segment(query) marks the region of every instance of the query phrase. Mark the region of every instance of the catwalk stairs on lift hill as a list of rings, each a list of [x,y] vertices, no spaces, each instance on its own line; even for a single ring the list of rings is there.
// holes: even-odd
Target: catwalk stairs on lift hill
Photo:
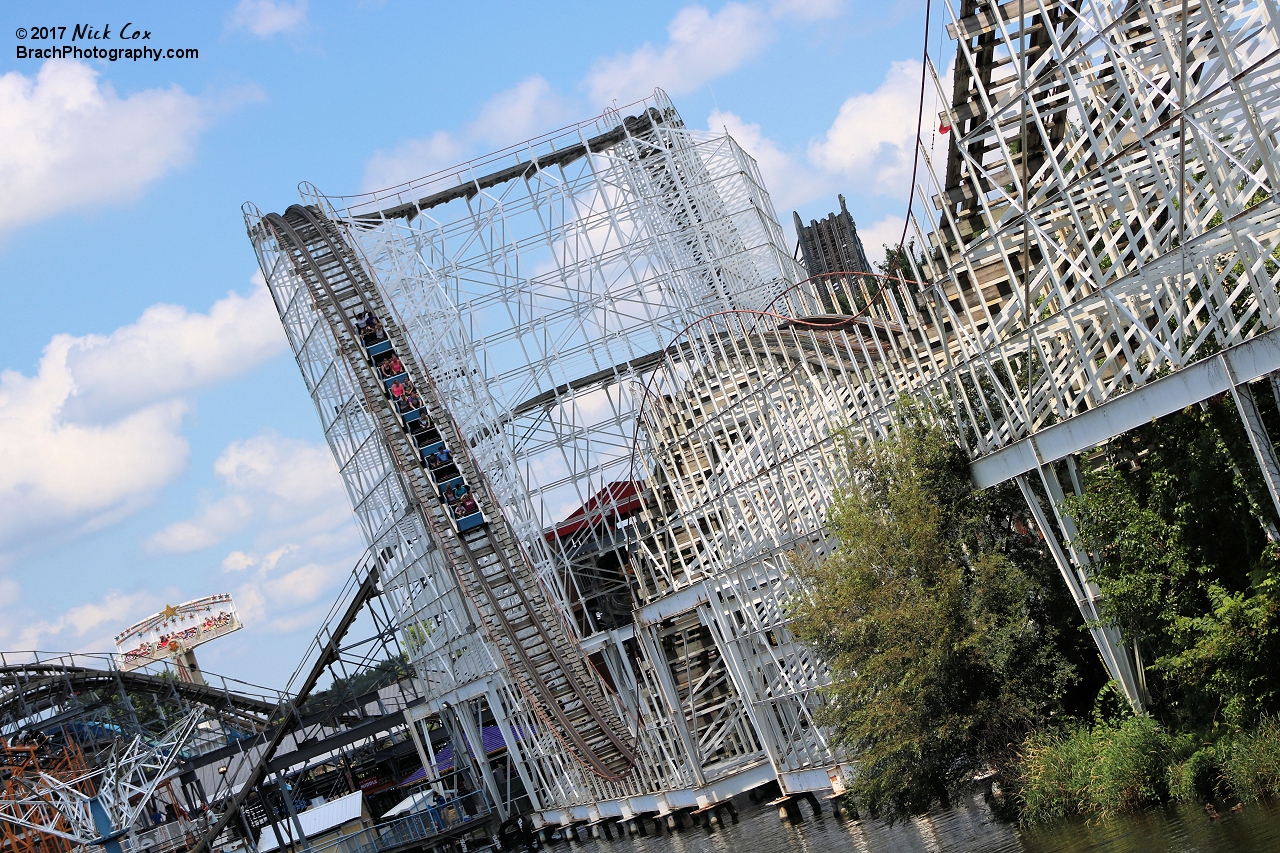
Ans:
[[[469,445],[442,404],[429,375],[419,365],[400,326],[339,226],[314,208],[293,205],[283,215],[269,214],[264,218],[308,288],[317,310],[326,320],[416,504],[516,680],[561,741],[594,773],[611,781],[624,777],[636,763],[630,734],[606,692],[602,680],[582,654],[547,597],[525,552],[518,544],[501,510],[495,505]],[[394,352],[421,398],[421,409],[435,428],[482,512],[484,523],[461,531],[387,390],[355,326],[367,312],[380,320]]]

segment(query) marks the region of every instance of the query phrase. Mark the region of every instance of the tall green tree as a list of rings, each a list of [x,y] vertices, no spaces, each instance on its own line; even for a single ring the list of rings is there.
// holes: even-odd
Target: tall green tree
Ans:
[[[1105,616],[1116,621],[1127,638],[1138,642],[1146,658],[1154,712],[1173,731],[1204,730],[1222,722],[1237,728],[1252,726],[1264,715],[1280,713],[1280,550],[1266,533],[1278,525],[1258,468],[1230,398],[1221,398],[1162,418],[1115,439],[1095,462],[1083,496],[1067,501],[1084,543],[1094,555],[1094,576],[1104,596]],[[1273,415],[1273,404],[1259,395]]]
[[[946,804],[979,771],[992,770],[1012,784],[1018,747],[1029,732],[1061,715],[1078,712],[1071,698],[1091,700],[1104,679],[1077,611],[1039,537],[1027,526],[1021,493],[1008,486],[979,492],[972,486],[964,453],[939,429],[910,422],[895,438],[850,451],[853,482],[836,498],[830,522],[840,547],[821,564],[798,566],[810,593],[794,610],[795,632],[821,652],[834,674],[822,720],[855,758],[859,772],[851,792],[860,803],[890,816],[921,812],[936,803]],[[1071,693],[1084,677],[1091,683]]]

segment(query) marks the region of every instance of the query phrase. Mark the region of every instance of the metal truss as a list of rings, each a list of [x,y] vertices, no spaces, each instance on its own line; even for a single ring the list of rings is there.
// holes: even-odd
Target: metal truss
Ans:
[[[1139,652],[1101,622],[1102,602],[1089,576],[1089,556],[1062,505],[1067,493],[1082,489],[1073,454],[1203,396],[1231,389],[1247,426],[1256,422],[1248,382],[1274,372],[1280,206],[1275,197],[1280,41],[1271,2],[965,2],[948,5],[957,55],[950,87],[928,67],[943,104],[940,126],[950,134],[946,163],[933,161],[923,139],[912,243],[894,279],[831,275],[801,284],[764,315],[709,318],[688,333],[690,352],[669,358],[644,425],[655,443],[645,467],[669,486],[674,511],[657,516],[648,583],[651,595],[732,573],[731,567],[769,552],[769,531],[782,549],[796,547],[806,536],[821,551],[821,513],[838,461],[829,456],[831,430],[843,419],[855,441],[890,434],[902,405],[908,402],[957,430],[981,487],[1016,477],[1109,668],[1135,706],[1144,703]],[[1264,430],[1249,431],[1264,474],[1280,470]],[[679,559],[661,558],[675,543]]]
[[[823,508],[842,472],[830,452],[832,431],[845,426],[854,440],[872,440],[893,431],[899,408],[907,401],[957,430],[982,487],[1016,477],[1113,675],[1138,708],[1144,701],[1138,650],[1125,647],[1116,629],[1100,625],[1101,601],[1089,574],[1089,557],[1061,503],[1082,484],[1072,455],[1162,413],[1197,387],[1222,385],[1215,377],[1170,384],[1179,373],[1210,357],[1237,400],[1247,427],[1256,422],[1248,382],[1276,369],[1273,358],[1280,251],[1280,203],[1273,196],[1280,163],[1272,134],[1279,118],[1277,9],[1271,2],[965,2],[948,5],[958,52],[950,87],[928,67],[943,104],[942,129],[950,134],[947,161],[934,163],[923,139],[913,242],[894,278],[825,273],[784,294],[764,315],[738,311],[705,319],[686,333],[684,350],[668,352],[643,420],[648,441],[637,448],[668,503],[653,515],[645,593],[657,597],[733,575],[736,568],[803,545],[820,552]],[[1263,430],[1249,431],[1269,486],[1280,484],[1274,451]],[[1043,454],[1035,436],[1055,431],[1057,453]],[[800,697],[815,683],[804,669],[793,676]]]
[[[247,204],[246,213],[256,249],[290,343],[340,471],[359,524],[373,552],[383,561],[382,582],[392,600],[402,638],[428,691],[443,692],[498,672],[500,662],[476,632],[455,577],[448,569],[441,551],[434,546],[424,518],[414,510],[391,449],[382,438],[375,416],[346,362],[336,356],[339,350],[333,332],[313,302],[298,271],[283,252],[273,231],[260,227],[261,213]]]
[[[432,372],[424,370],[392,313],[335,223],[310,209],[294,205],[283,217],[271,213],[263,224],[287,246],[295,267],[307,282],[312,303],[321,308],[370,409],[376,414],[380,437],[392,451],[414,511],[431,533],[424,547],[442,552],[488,637],[500,655],[507,674],[515,678],[543,726],[599,776],[617,780],[634,765],[623,726],[606,699],[597,673],[572,651],[569,639],[518,543],[512,542],[512,527],[494,501],[490,483],[476,463],[471,443],[445,405]],[[389,369],[416,389],[411,408],[394,401],[389,389],[399,381],[377,375]],[[456,487],[465,488],[472,503],[465,525],[446,501],[446,493]],[[376,317],[386,340],[365,342],[354,324]]]
[[[28,831],[13,824],[3,834],[16,851],[63,850],[62,839],[74,830],[48,796],[44,807],[32,800],[20,777],[36,778],[32,767],[78,786],[87,797],[104,796],[99,781],[140,745],[164,744],[166,725],[193,714],[200,722],[181,750],[181,764],[165,774],[151,801],[174,806],[179,820],[129,834],[121,843],[127,850],[156,845],[156,849],[185,848],[195,836],[208,846],[229,830],[244,837],[266,830],[299,839],[292,798],[283,795],[290,785],[325,796],[354,784],[341,768],[350,767],[350,758],[407,745],[413,753],[408,715],[422,702],[399,642],[394,601],[381,576],[386,560],[367,552],[355,567],[284,692],[267,690],[205,672],[209,684],[183,683],[163,662],[152,662],[145,671],[123,671],[115,656],[0,652],[0,763],[9,771],[3,798],[27,816]],[[365,693],[369,672],[385,673],[392,683],[379,682],[375,694]],[[66,756],[77,758],[71,771],[57,762]],[[129,795],[135,807],[142,808],[143,799],[136,790]],[[467,747],[460,741],[454,748],[465,755]],[[46,828],[61,829],[64,835],[50,835]]]
[[[1096,625],[1102,609],[1097,588],[1089,579],[1089,557],[1061,506],[1065,492],[1082,488],[1073,458],[1039,454],[1035,434],[1113,404],[1159,379],[1224,350],[1248,346],[1276,325],[1280,206],[1273,196],[1280,171],[1273,131],[1280,116],[1277,8],[1269,0],[1219,3],[1173,2],[1004,3],[997,8],[967,0],[950,10],[957,55],[952,92],[939,91],[948,107],[941,119],[954,133],[946,165],[927,162],[914,226],[925,256],[911,258],[914,277],[924,283],[894,297],[911,319],[912,362],[883,361],[881,369],[895,394],[927,399],[943,417],[961,426],[980,486],[1016,476],[1084,616]],[[1145,702],[1138,649],[1125,647],[1114,627],[1092,629],[1107,667],[1137,708]],[[1122,418],[1094,430],[1087,449],[1134,425]],[[1016,444],[1031,463],[1015,467],[989,458]],[[1169,411],[1145,394],[1146,421]],[[1274,459],[1269,442],[1259,449],[1264,471]]]
[[[472,779],[484,774],[471,758],[472,744],[482,743],[479,730],[453,715],[448,705],[426,708],[421,683],[406,672],[411,654],[425,638],[399,608],[408,592],[404,574],[390,575],[397,566],[390,553],[367,551],[356,564],[272,712],[272,725],[255,737],[231,741],[191,762],[192,783],[210,809],[210,818],[193,853],[209,849],[229,831],[248,836],[266,832],[294,850],[308,849],[308,841],[298,816],[311,796],[336,796],[358,790],[350,774],[352,761],[364,755],[401,751],[401,745],[422,756],[422,767],[432,766],[426,757],[433,741],[442,746],[438,729],[443,725],[460,763],[475,771]],[[390,827],[391,837],[420,841],[432,833],[398,820]],[[381,670],[394,680],[369,692],[356,693],[359,677]],[[492,805],[501,816],[509,814],[510,798],[471,802],[477,814],[487,814]],[[484,833],[484,820],[458,827],[452,835]]]
[[[1033,438],[1123,400],[1214,355],[1248,416],[1250,370],[1243,349],[1263,340],[1279,310],[1275,147],[1277,43],[1270,3],[961,3],[950,10],[958,57],[949,87],[930,65],[950,143],[946,163],[924,160],[907,266],[891,277],[871,275],[853,237],[842,250],[858,268],[802,271],[791,258],[754,165],[728,137],[690,132],[664,96],[396,188],[355,197],[329,197],[304,184],[309,209],[340,226],[344,241],[473,459],[490,505],[506,525],[579,651],[613,688],[612,710],[632,723],[641,760],[629,778],[611,782],[585,773],[555,738],[486,625],[442,553],[450,547],[415,508],[414,478],[379,425],[350,357],[254,208],[246,211],[262,265],[370,545],[390,561],[384,585],[397,602],[397,625],[427,694],[426,710],[472,732],[488,715],[498,721],[522,779],[542,813],[673,803],[730,778],[778,780],[786,791],[819,788],[842,760],[813,719],[827,671],[787,630],[787,602],[800,594],[789,561],[824,555],[826,506],[847,475],[839,435],[867,441],[889,434],[905,401],[956,429],[983,486],[1016,476],[1113,674],[1140,706],[1140,660],[1099,622],[1099,598],[1062,497],[1081,485],[1071,455],[1042,457]],[[1249,434],[1262,457],[1270,446],[1258,429]]]
[[[1062,502],[1082,485],[1072,454],[1170,410],[1197,386],[1232,389],[1247,427],[1259,423],[1247,382],[1273,371],[1280,249],[1280,203],[1274,199],[1280,41],[1272,2],[964,3],[950,8],[957,58],[950,87],[929,67],[945,109],[940,122],[950,134],[947,161],[934,163],[923,139],[913,242],[893,278],[823,268],[761,312],[735,310],[702,318],[670,348],[648,389],[636,458],[662,500],[648,512],[641,596],[654,604],[688,590],[710,603],[714,588],[762,613],[800,592],[787,578],[785,553],[824,552],[823,520],[834,484],[848,479],[833,437],[843,428],[858,442],[890,435],[905,403],[955,428],[982,487],[1016,477],[1113,676],[1137,708],[1144,703],[1140,654],[1100,619],[1103,603],[1089,576],[1089,556]],[[780,646],[778,677],[749,689],[759,732],[776,720],[779,745],[793,732],[804,761],[823,741],[808,715],[824,677],[821,665],[786,645],[785,620],[752,622],[744,618],[730,643],[745,661]],[[1265,430],[1250,427],[1249,437],[1280,508],[1280,469]],[[1208,358],[1223,377],[1169,384],[1178,373]],[[746,565],[776,572],[777,586],[733,582]],[[1070,451],[1044,455],[1035,437],[1052,429]],[[768,642],[748,640],[755,625],[764,625]],[[790,759],[785,749],[770,755],[782,769]]]
[[[812,724],[804,714],[770,712],[766,731],[742,686],[774,681],[774,671],[764,659],[743,657],[735,645],[741,624],[773,624],[781,610],[737,605],[725,590],[720,614],[684,608],[650,622],[633,618],[641,505],[656,499],[632,463],[641,388],[686,327],[708,313],[764,308],[799,277],[753,162],[728,136],[689,131],[663,93],[650,100],[400,187],[356,197],[328,197],[304,183],[302,196],[316,215],[335,223],[375,290],[369,298],[387,305],[387,327],[406,338],[410,358],[461,437],[495,511],[500,513],[579,650],[611,687],[613,711],[631,722],[640,759],[629,777],[613,782],[583,771],[545,723],[492,632],[475,630],[486,622],[440,554],[450,548],[449,531],[423,524],[410,486],[417,474],[396,459],[394,435],[382,434],[343,342],[256,208],[245,206],[250,234],[371,548],[391,560],[383,585],[397,599],[401,637],[427,695],[415,719],[437,714],[462,731],[493,717],[533,803],[545,816],[564,809],[607,809],[660,793],[709,791],[720,780],[769,767],[776,737],[793,742]],[[776,572],[747,567],[741,583],[777,585]]]
[[[226,795],[217,789],[225,780],[212,769],[227,762],[279,726],[281,709],[290,707],[287,694],[205,672],[207,683],[184,682],[166,661],[153,662],[144,669],[123,670],[117,655],[4,652],[0,656],[0,760],[7,774],[0,808],[6,842],[29,853],[70,849],[68,844],[101,843],[106,836],[111,845],[173,842],[204,831],[202,804]],[[139,810],[162,801],[182,810],[182,821],[134,835],[135,827],[151,823]]]
[[[943,118],[954,134],[946,165],[928,163],[914,226],[925,256],[911,259],[923,286],[904,288],[898,298],[912,303],[910,332],[917,362],[885,363],[896,391],[946,399],[976,460],[1057,421],[1073,417],[1221,349],[1242,343],[1273,327],[1276,317],[1277,201],[1271,196],[1280,164],[1271,134],[1280,113],[1276,32],[1271,3],[1249,1],[1224,3],[1004,3],[997,12],[972,1],[951,9],[958,52],[953,92],[939,92],[950,105]]]
[[[0,652],[0,735],[12,737],[24,731],[37,730],[52,734],[65,729],[84,741],[90,759],[96,759],[98,748],[110,748],[115,739],[140,736],[151,740],[164,731],[170,719],[203,709],[210,721],[201,739],[190,747],[199,751],[205,741],[240,737],[262,731],[281,697],[279,692],[210,673],[210,684],[195,684],[173,677],[163,664],[152,664],[147,671],[121,669],[117,655],[26,652]],[[94,733],[111,733],[112,737],[93,737]]]
[[[198,727],[205,718],[204,709],[196,709],[185,715],[158,737],[145,739],[140,734],[129,741],[117,741],[101,766],[67,779],[41,769],[19,780],[20,798],[0,801],[0,820],[17,827],[59,837],[80,845],[102,845],[108,850],[120,851],[119,838],[130,830],[144,810],[150,807],[152,796],[174,769],[184,749],[196,737]]]
[[[349,198],[326,197],[304,186],[308,198],[353,225],[350,230],[446,399],[454,400],[461,431],[475,438],[478,458],[531,557],[549,574],[556,561],[576,568],[570,543],[548,542],[544,533],[611,483],[626,478],[634,430],[628,380],[645,374],[680,329],[709,310],[762,304],[793,279],[794,269],[754,165],[728,137],[696,133],[685,128],[669,102],[659,94],[651,107],[625,119],[616,113],[387,192]],[[598,629],[589,613],[584,617],[587,633]],[[584,590],[566,590],[575,601]]]
[[[645,514],[638,570],[640,613],[665,611],[667,602],[685,600],[706,627],[744,699],[742,711],[785,787],[788,775],[837,766],[841,759],[812,717],[829,676],[822,662],[788,631],[787,603],[802,591],[794,577],[792,559],[817,559],[831,546],[824,528],[827,505],[848,476],[841,436],[860,402],[853,392],[868,364],[868,343],[883,336],[885,331],[849,314],[832,315],[832,306],[867,305],[877,290],[877,276],[842,275],[812,279],[782,293],[763,311],[737,310],[709,316],[687,328],[646,385],[640,423],[645,441],[637,442],[636,464],[658,497]]]

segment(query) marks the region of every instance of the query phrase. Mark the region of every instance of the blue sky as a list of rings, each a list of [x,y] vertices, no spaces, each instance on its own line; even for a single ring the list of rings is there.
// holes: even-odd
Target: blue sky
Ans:
[[[0,63],[0,282],[5,319],[0,355],[0,649],[110,650],[112,634],[165,605],[217,592],[236,595],[247,629],[200,650],[204,668],[259,683],[282,684],[362,548],[341,485],[257,270],[239,210],[245,200],[276,211],[296,201],[299,180],[338,195],[412,178],[634,100],[661,86],[671,95],[689,126],[727,128],[757,159],[786,230],[794,208],[806,219],[826,215],[843,192],[870,248],[898,238],[907,197],[924,4],[894,0],[761,0],[708,4],[460,3],[252,0],[174,4],[139,2],[3,4],[0,34],[11,43]],[[200,58],[129,61],[16,59],[16,46],[67,45],[76,23],[111,26],[113,48],[125,23],[152,35],[127,46],[198,49]],[[62,41],[18,40],[17,28],[67,26]]]

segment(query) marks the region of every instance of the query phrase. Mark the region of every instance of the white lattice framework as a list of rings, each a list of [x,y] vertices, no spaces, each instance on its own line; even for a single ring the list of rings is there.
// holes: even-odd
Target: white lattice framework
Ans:
[[[741,312],[690,329],[687,352],[670,356],[645,425],[653,443],[644,467],[670,484],[678,511],[665,522],[682,530],[685,558],[672,564],[655,559],[650,581],[654,594],[777,559],[777,552],[808,542],[821,549],[822,513],[840,462],[832,456],[832,431],[844,423],[862,441],[889,434],[902,401],[912,399],[958,430],[982,487],[1016,476],[1086,618],[1098,621],[1101,603],[1062,499],[1081,482],[1071,455],[1213,392],[1234,391],[1274,493],[1275,458],[1260,428],[1246,383],[1280,367],[1275,336],[1280,249],[1280,206],[1275,197],[1280,42],[1274,2],[964,2],[947,4],[958,55],[950,87],[929,67],[950,133],[947,162],[933,162],[922,139],[909,269],[889,281],[831,279],[803,284],[778,301],[771,317]],[[1141,666],[1113,628],[1093,628],[1104,661],[1137,706],[1142,703]],[[792,320],[825,316],[821,330]],[[805,671],[793,680],[805,692]]]
[[[780,774],[836,764],[841,759],[813,718],[829,676],[823,662],[789,632],[788,604],[800,590],[792,559],[819,559],[834,545],[825,529],[826,511],[837,489],[850,481],[843,434],[868,407],[887,403],[883,398],[868,399],[864,379],[878,348],[892,332],[883,322],[853,317],[856,306],[866,306],[879,291],[880,277],[867,275],[806,280],[780,294],[762,310],[739,309],[705,317],[687,329],[640,392],[642,441],[637,441],[635,463],[660,498],[647,512],[639,574],[641,602],[648,606],[693,591],[704,604],[697,613],[721,645],[762,744]]]
[[[660,92],[653,99],[406,185],[358,197],[329,197],[304,184],[304,198],[346,229],[481,466],[490,489],[569,623],[583,636],[601,631],[592,613],[572,610],[586,566],[573,555],[578,542],[547,536],[546,531],[612,483],[631,480],[637,406],[634,381],[647,377],[679,331],[707,312],[764,306],[798,277],[754,162],[728,136],[690,131]],[[768,761],[728,668],[719,665],[672,691],[659,674],[670,656],[708,654],[684,633],[682,651],[664,652],[658,637],[637,637],[638,655],[664,664],[633,667],[615,647],[602,658],[619,690],[615,701],[635,727],[644,759],[631,779],[609,784],[583,773],[540,728],[491,649],[409,502],[386,449],[302,283],[247,205],[250,233],[365,534],[386,562],[383,584],[399,597],[402,636],[432,701],[484,702],[495,712],[536,808],[589,803],[648,792],[697,787],[720,774]]]
[[[920,309],[911,362],[885,361],[882,368],[894,391],[948,404],[947,417],[961,425],[980,486],[1016,476],[1053,547],[1070,588],[1087,618],[1099,618],[1098,590],[1088,579],[1088,554],[1077,546],[1071,519],[1060,512],[1063,489],[1053,462],[1066,456],[1070,488],[1081,489],[1071,456],[1041,452],[1033,436],[1098,409],[1091,435],[1067,450],[1079,450],[1185,404],[1154,382],[1215,354],[1243,347],[1275,325],[1279,207],[1273,195],[1280,166],[1274,134],[1279,116],[1276,5],[1267,0],[1218,3],[1174,2],[1005,3],[997,8],[969,1],[949,7],[958,54],[945,122],[955,134],[946,166],[926,161],[914,226],[925,255],[912,271],[930,285],[902,298]],[[1141,666],[1113,629],[1094,630],[1104,659],[1135,705],[1142,704]],[[1144,388],[1122,406],[1136,410],[1123,418],[1111,403]],[[1231,379],[1232,388],[1256,375]]]
[[[610,482],[627,477],[635,411],[624,381],[643,374],[683,326],[711,310],[760,306],[795,280],[796,270],[754,164],[729,137],[685,129],[671,104],[661,95],[626,112],[658,116],[657,126],[627,127],[619,111],[397,188],[355,197],[325,197],[309,188],[310,200],[353,225],[352,232],[446,396],[455,400],[461,428],[479,441],[475,450],[518,531],[541,565],[553,563],[542,534]],[[416,201],[515,168],[513,178],[407,215]],[[530,169],[576,146],[585,149],[582,156]],[[592,140],[627,129],[605,147]]]
[[[1277,201],[1271,196],[1280,164],[1273,139],[1280,106],[1274,3],[1245,1],[1223,3],[1004,3],[996,15],[988,4],[949,5],[959,53],[954,91],[939,93],[951,106],[944,117],[955,133],[948,164],[926,163],[914,223],[919,244],[928,248],[915,274],[929,285],[899,295],[913,304],[913,360],[894,358],[884,363],[896,394],[929,391],[929,397],[948,399],[974,458],[986,456],[1057,421],[1073,417],[1218,350],[1240,343],[1271,329],[1276,317]]]
[[[43,771],[33,778],[23,778],[19,787],[27,793],[20,799],[0,801],[0,821],[62,838],[83,846],[113,842],[132,827],[146,809],[153,807],[152,797],[159,785],[170,777],[185,748],[197,736],[199,724],[208,718],[203,708],[187,713],[155,740],[144,740],[140,735],[127,742],[118,742],[99,767],[69,780]]]
[[[1275,2],[960,2],[947,4],[958,57],[950,83],[927,65],[950,131],[947,162],[933,162],[923,143],[908,267],[892,280],[870,276],[800,280],[753,163],[728,137],[689,131],[661,94],[628,116],[616,112],[412,183],[359,197],[328,197],[304,186],[306,200],[343,224],[474,451],[493,494],[568,622],[588,641],[602,626],[575,608],[585,571],[572,542],[545,533],[612,483],[646,481],[649,507],[624,533],[638,546],[634,667],[616,655],[602,658],[637,729],[643,766],[624,784],[588,778],[535,726],[424,529],[326,328],[271,241],[258,242],[261,261],[367,538],[385,561],[385,582],[399,602],[402,634],[430,695],[474,702],[481,696],[504,722],[521,774],[541,808],[693,787],[767,761],[782,780],[838,761],[812,717],[826,671],[786,630],[786,602],[796,592],[787,553],[826,551],[825,508],[846,474],[838,433],[869,440],[888,434],[905,399],[958,429],[981,486],[1017,477],[1085,616],[1096,621],[1100,606],[1069,518],[1059,511],[1065,483],[1053,462],[1065,458],[1068,489],[1080,486],[1063,426],[1088,422],[1095,443],[1170,409],[1167,380],[1219,361],[1238,397],[1249,380],[1280,367],[1280,347],[1263,359],[1254,344],[1273,344],[1280,233],[1275,190],[1278,51]],[[1104,661],[1138,705],[1141,672],[1113,629],[1093,628]],[[1050,434],[1062,452],[1040,451]]]
[[[516,749],[530,751],[530,760],[518,764],[528,775],[525,782],[534,797],[581,799],[586,777],[546,731],[503,668],[500,656],[478,628],[478,618],[432,538],[423,515],[413,508],[393,458],[346,362],[340,358],[333,335],[307,294],[307,288],[268,230],[260,227],[261,213],[246,205],[247,224],[292,349],[314,403],[362,532],[378,558],[383,592],[392,603],[403,643],[428,698],[459,703],[482,698],[494,707],[509,732],[519,729],[524,741]],[[322,636],[316,639],[323,646],[329,639]]]

